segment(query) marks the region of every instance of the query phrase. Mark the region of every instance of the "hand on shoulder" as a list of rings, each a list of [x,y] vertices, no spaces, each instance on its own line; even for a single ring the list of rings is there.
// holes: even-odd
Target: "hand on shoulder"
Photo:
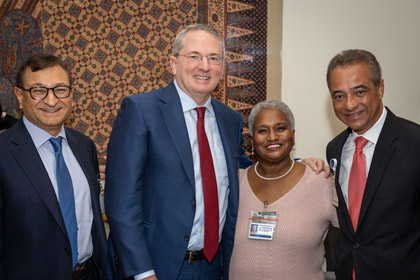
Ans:
[[[302,162],[311,168],[316,174],[320,174],[321,172],[325,172],[324,175],[325,178],[328,178],[331,174],[332,176],[331,171],[328,165],[325,165],[324,160],[316,158],[305,158],[307,159],[302,159]]]

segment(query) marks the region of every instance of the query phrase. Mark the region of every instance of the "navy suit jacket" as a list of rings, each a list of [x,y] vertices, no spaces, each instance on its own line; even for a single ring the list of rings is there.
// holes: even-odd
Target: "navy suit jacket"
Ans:
[[[57,198],[47,172],[28,132],[22,120],[19,120],[13,127],[0,135],[0,279],[72,279],[72,260],[69,240],[59,206]],[[74,130],[66,128],[66,134],[68,142],[82,169],[89,183],[91,194],[93,216],[92,233],[94,253],[94,260],[103,273],[102,279],[105,279],[106,259],[106,237],[99,205],[98,166],[95,146],[89,138]]]
[[[327,149],[327,157],[329,162],[332,158],[337,158],[338,164],[335,178],[339,202],[338,216],[341,229],[336,246],[336,269],[337,280],[346,279],[351,279],[353,265],[356,269],[356,279],[361,280],[379,279],[384,280],[399,279],[420,279],[420,126],[414,123],[395,116],[388,108],[388,113],[376,145],[370,169],[362,202],[356,234],[354,231],[339,182],[339,177],[342,147],[352,129],[347,129],[329,143]]]
[[[105,195],[106,210],[109,221],[112,239],[120,268],[120,276],[124,278],[154,269],[158,279],[175,279],[179,272],[185,256],[195,214],[195,185],[192,154],[187,130],[179,96],[172,82],[168,87],[151,92],[127,97],[123,101],[114,125],[108,148]],[[224,104],[212,99],[212,105],[214,109],[227,163],[229,183],[229,192],[227,215],[222,237],[222,256],[226,273],[232,250],[239,198],[237,173],[239,167],[248,167],[251,163],[243,150],[242,117]]]

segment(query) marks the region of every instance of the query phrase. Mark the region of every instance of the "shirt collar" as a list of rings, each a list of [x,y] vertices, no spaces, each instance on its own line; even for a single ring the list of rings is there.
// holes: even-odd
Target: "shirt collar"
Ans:
[[[37,149],[41,146],[53,136],[44,130],[40,128],[31,122],[24,116],[23,117],[23,121],[34,143],[34,144]],[[66,137],[64,126],[63,127],[62,125],[61,130],[57,136],[57,137],[60,136],[67,140]]]
[[[387,115],[387,111],[385,107],[383,107],[382,113],[380,117],[373,127],[372,127],[367,131],[363,134],[360,134],[360,135],[353,131],[352,133],[353,137],[353,139],[355,139],[359,136],[363,136],[366,139],[375,144],[377,143],[379,136],[385,121]]]
[[[214,115],[214,111],[212,106],[211,103],[211,98],[208,98],[204,105],[200,106],[188,95],[179,87],[176,81],[177,80],[174,80],[174,84],[176,88],[181,102],[182,108],[184,113],[188,111],[193,110],[197,107],[206,107],[206,108],[210,113],[210,114]]]

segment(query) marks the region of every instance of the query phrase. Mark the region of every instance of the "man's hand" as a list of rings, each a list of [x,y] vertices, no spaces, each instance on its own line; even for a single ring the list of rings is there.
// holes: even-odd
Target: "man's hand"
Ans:
[[[153,276],[150,276],[146,278],[142,279],[145,280],[157,280],[157,279],[156,275],[151,275]]]
[[[306,158],[308,159],[303,159],[302,162],[307,165],[317,174],[321,173],[323,171],[325,172],[324,177],[327,178],[331,175],[331,171],[328,165],[325,165],[323,160],[322,159],[314,158]]]

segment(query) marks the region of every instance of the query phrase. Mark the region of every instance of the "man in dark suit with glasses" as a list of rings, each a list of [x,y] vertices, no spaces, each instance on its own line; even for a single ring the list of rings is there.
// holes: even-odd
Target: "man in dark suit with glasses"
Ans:
[[[14,126],[0,135],[0,279],[79,279],[88,280],[105,279],[106,255],[106,238],[99,204],[98,165],[95,145],[89,138],[74,130],[62,126],[72,110],[72,80],[70,74],[62,60],[52,55],[34,54],[22,65],[17,75],[15,93],[24,115]]]

